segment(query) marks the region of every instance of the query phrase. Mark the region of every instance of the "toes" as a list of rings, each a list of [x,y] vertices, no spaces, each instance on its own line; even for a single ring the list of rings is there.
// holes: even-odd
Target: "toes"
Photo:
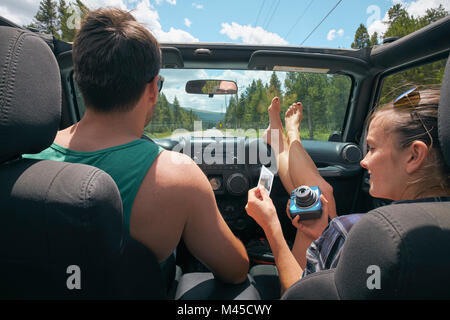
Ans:
[[[294,105],[291,105],[288,109],[286,113],[286,116],[289,117],[293,114],[295,110]]]
[[[268,108],[268,111],[275,110],[275,111],[279,111],[280,107],[280,99],[278,97],[274,97],[272,100],[272,101]]]
[[[280,107],[280,99],[277,97],[275,97],[273,98],[268,110],[273,110],[271,109],[279,111]]]

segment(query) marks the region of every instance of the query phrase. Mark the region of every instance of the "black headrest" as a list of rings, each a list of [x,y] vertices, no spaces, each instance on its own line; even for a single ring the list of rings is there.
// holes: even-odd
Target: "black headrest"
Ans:
[[[446,164],[450,167],[450,59],[449,57],[446,67],[444,77],[441,88],[441,95],[439,109],[438,127],[439,137],[441,147],[444,157]]]
[[[283,299],[450,299],[450,202],[399,204],[381,207],[366,214],[351,230],[344,246],[337,268],[322,272],[318,272],[306,277],[298,282],[285,293]]]
[[[59,126],[61,111],[61,80],[57,62],[48,45],[37,35],[25,30],[0,26],[0,139],[1,143],[0,154],[0,163],[13,159],[25,153],[37,153],[48,147],[53,142]]]

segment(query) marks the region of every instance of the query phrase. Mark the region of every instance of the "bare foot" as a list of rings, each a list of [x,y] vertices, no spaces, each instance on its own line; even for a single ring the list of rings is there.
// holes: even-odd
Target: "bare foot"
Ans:
[[[270,106],[268,107],[269,121],[269,126],[264,133],[263,139],[266,143],[270,145],[279,153],[283,152],[285,148],[286,139],[283,132],[283,128],[282,123],[280,117],[280,99],[276,96],[272,101]]]
[[[299,140],[300,139],[300,135],[299,131],[300,125],[303,115],[303,109],[301,101],[291,105],[287,111],[285,117],[285,122],[286,132],[288,139],[289,144],[295,140]]]

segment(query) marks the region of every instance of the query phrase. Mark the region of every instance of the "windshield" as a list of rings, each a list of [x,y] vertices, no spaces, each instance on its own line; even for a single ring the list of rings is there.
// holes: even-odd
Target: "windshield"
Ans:
[[[153,118],[149,125],[145,129],[145,134],[152,138],[177,138],[184,135],[207,136],[229,136],[238,137],[261,138],[264,131],[268,127],[269,121],[267,110],[273,98],[277,96],[281,101],[281,119],[284,126],[284,114],[290,105],[298,101],[303,103],[304,114],[301,126],[301,134],[304,139],[319,140],[328,140],[330,135],[334,133],[341,133],[351,87],[351,80],[348,76],[298,72],[290,72],[221,70],[163,69],[160,73],[165,79],[163,89],[160,94]],[[185,89],[187,81],[205,79],[217,79],[235,81],[238,87],[237,94],[214,95],[188,94]]]

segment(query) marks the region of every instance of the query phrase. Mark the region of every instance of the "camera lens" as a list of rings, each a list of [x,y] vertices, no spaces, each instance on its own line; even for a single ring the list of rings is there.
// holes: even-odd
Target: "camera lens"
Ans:
[[[312,189],[307,186],[301,186],[295,190],[296,204],[298,207],[303,208],[307,208],[312,206],[316,203],[318,199],[317,195]]]

